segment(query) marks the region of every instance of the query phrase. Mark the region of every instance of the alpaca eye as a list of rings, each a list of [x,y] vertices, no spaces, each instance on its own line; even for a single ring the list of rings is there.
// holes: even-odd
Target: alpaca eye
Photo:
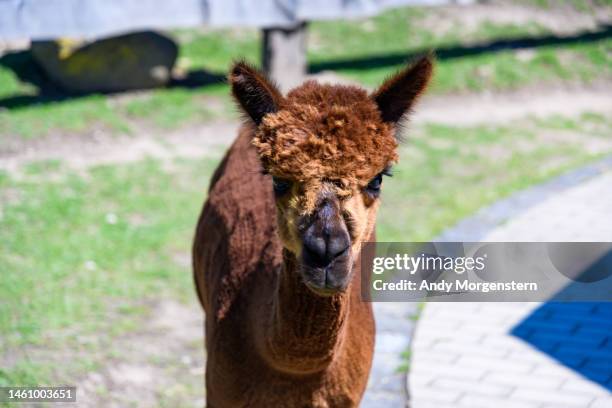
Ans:
[[[284,194],[290,190],[291,186],[291,182],[287,180],[282,179],[275,177],[273,177],[273,188],[276,195],[279,196]]]
[[[367,189],[370,193],[377,194],[379,193],[381,188],[382,182],[382,173],[374,177],[369,183],[367,187]]]

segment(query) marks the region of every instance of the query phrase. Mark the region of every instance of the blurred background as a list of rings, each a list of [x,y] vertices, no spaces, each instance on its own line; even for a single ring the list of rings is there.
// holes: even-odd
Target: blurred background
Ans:
[[[578,169],[597,167],[599,173],[612,153],[612,2],[608,0],[391,1],[319,2],[263,2],[259,5],[191,1],[143,2],[132,6],[88,1],[75,8],[69,1],[44,2],[0,0],[0,386],[36,384],[76,384],[81,406],[202,406],[204,365],[202,313],[193,291],[190,251],[192,235],[212,171],[235,136],[241,121],[224,78],[232,60],[243,58],[265,69],[286,90],[306,79],[359,85],[371,89],[413,57],[434,49],[438,62],[433,84],[409,123],[394,177],[386,181],[377,233],[380,241],[427,241],[443,235],[477,211]],[[605,323],[599,358],[610,362],[612,322]],[[588,228],[612,224],[611,213],[602,212]],[[609,364],[600,369],[603,388],[609,390],[612,371]],[[404,349],[399,372],[409,370],[409,351]],[[593,202],[606,194],[605,183],[594,187]],[[472,219],[470,232],[491,220]],[[410,321],[420,318],[415,309]]]

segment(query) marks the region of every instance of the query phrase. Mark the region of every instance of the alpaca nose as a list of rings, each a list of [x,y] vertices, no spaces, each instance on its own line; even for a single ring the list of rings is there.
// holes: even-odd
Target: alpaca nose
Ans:
[[[304,259],[307,263],[317,267],[326,267],[335,259],[348,252],[350,244],[350,239],[346,228],[336,209],[332,203],[324,203],[319,210],[314,221],[306,230],[303,236],[303,241]]]
[[[327,236],[317,236],[317,234],[307,232],[306,236],[304,238],[304,246],[305,256],[309,262],[308,262],[320,267],[324,267],[328,265],[336,258],[347,252],[349,245],[348,241],[343,234],[331,234]]]

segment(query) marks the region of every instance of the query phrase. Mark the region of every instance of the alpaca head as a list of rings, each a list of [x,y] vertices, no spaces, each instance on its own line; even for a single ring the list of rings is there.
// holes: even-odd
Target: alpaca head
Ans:
[[[253,144],[257,149],[265,172],[269,174],[276,199],[278,230],[284,248],[296,257],[305,284],[317,294],[328,295],[344,291],[350,281],[354,257],[373,233],[383,177],[398,158],[396,131],[399,123],[425,88],[431,75],[432,63],[429,58],[423,58],[386,81],[380,88],[371,95],[358,87],[322,85],[312,82],[307,82],[283,97],[276,87],[260,73],[246,63],[237,63],[230,72],[229,79],[234,97],[255,126]]]

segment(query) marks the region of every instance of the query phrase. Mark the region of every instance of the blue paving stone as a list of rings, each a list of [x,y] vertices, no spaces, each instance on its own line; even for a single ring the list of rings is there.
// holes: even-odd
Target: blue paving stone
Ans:
[[[612,326],[607,315],[596,313],[594,311],[606,310],[610,305],[602,303],[557,303],[551,302],[542,304],[538,310],[552,313],[549,319],[541,319],[542,313],[535,313],[529,316],[512,330],[513,335],[522,339],[541,351],[556,359],[562,364],[574,370],[578,373],[612,391],[609,381],[612,374],[612,348],[608,348],[609,341],[612,336]],[[574,330],[567,330],[568,325],[574,326]]]

